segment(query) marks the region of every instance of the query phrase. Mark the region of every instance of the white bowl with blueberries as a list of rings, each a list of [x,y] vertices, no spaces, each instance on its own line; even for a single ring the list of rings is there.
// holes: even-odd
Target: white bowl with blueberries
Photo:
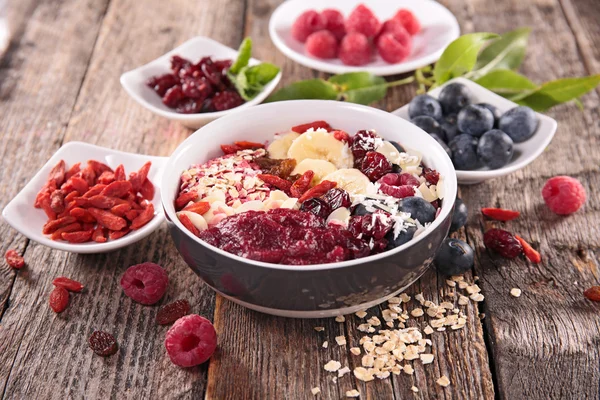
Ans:
[[[426,94],[417,96],[408,104],[392,113],[410,121],[434,137],[448,153],[455,167],[458,183],[463,184],[475,184],[486,180],[503,176],[523,168],[535,160],[550,143],[557,129],[557,123],[554,119],[512,102],[467,79],[456,78]]]

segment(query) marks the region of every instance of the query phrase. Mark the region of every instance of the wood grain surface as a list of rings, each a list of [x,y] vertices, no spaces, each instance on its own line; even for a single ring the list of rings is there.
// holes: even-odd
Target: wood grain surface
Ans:
[[[277,318],[250,311],[213,294],[181,260],[164,226],[140,243],[110,254],[83,256],[51,250],[20,236],[4,222],[0,223],[1,253],[12,247],[24,255],[28,266],[17,273],[0,262],[0,391],[5,399],[38,398],[110,398],[313,399],[310,389],[320,387],[320,398],[344,398],[347,390],[358,389],[362,398],[383,399],[590,399],[599,397],[600,363],[600,308],[580,296],[584,288],[599,283],[600,191],[600,91],[584,96],[585,112],[572,105],[559,106],[547,113],[559,122],[559,130],[546,152],[530,166],[503,179],[459,189],[470,209],[469,228],[458,233],[476,249],[476,266],[466,279],[478,274],[486,299],[483,304],[468,303],[468,323],[462,331],[433,333],[434,364],[423,366],[415,362],[415,372],[364,384],[349,373],[334,383],[322,366],[332,358],[353,369],[361,360],[347,351],[362,337],[355,315],[340,324],[332,319],[301,320]],[[119,74],[151,60],[193,36],[206,35],[235,48],[245,36],[253,37],[255,57],[283,67],[282,84],[323,75],[293,63],[276,50],[268,36],[268,20],[279,0],[164,1],[104,0],[71,1],[27,0],[9,3],[3,13],[9,23],[10,41],[0,52],[0,207],[4,207],[63,142],[80,140],[121,150],[168,156],[192,131],[148,112],[129,98],[119,85]],[[533,28],[523,72],[535,82],[600,72],[600,4],[594,0],[477,1],[441,0],[458,18],[463,33],[477,31],[503,32],[525,25]],[[124,295],[119,285],[120,276],[129,265],[151,260],[164,266],[169,274],[169,289],[161,304],[180,298],[189,299],[193,311],[214,320],[220,347],[208,364],[185,370],[171,365],[163,345],[166,328],[154,324],[157,307],[141,307]],[[520,210],[523,217],[505,226],[529,240],[542,254],[543,262],[537,266],[520,259],[507,261],[484,250],[482,233],[492,225],[476,212],[482,206],[502,206]],[[590,196],[583,210],[568,218],[557,217],[545,208],[539,193],[547,177],[561,174],[573,175],[583,182]],[[72,296],[69,310],[57,316],[46,305],[52,279],[62,274],[84,282],[86,291]],[[450,293],[443,277],[430,270],[407,292],[438,302]],[[87,338],[96,328],[112,332],[121,346],[116,356],[104,359],[94,355],[87,347]],[[386,99],[373,106],[391,111],[407,103],[415,94],[416,86],[393,87]],[[444,389],[434,383],[442,374],[450,377],[451,385]],[[337,346],[334,336],[346,335],[347,347]],[[515,286],[524,291],[517,300],[508,293]],[[381,306],[367,311],[381,317]],[[324,332],[315,332],[314,326],[324,326]]]

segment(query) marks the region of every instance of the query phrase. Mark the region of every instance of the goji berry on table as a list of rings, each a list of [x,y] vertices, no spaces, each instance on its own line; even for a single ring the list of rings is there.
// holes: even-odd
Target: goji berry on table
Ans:
[[[5,259],[8,265],[13,268],[18,269],[22,268],[24,266],[25,262],[24,263],[24,258],[17,253],[15,249],[9,249],[5,254]]]
[[[49,299],[49,304],[54,312],[59,313],[63,312],[67,307],[69,303],[69,297],[70,297],[69,293],[65,288],[61,287],[55,287],[50,294]]]
[[[534,249],[531,245],[519,236],[515,234],[515,237],[521,244],[523,248],[523,252],[527,258],[531,261],[535,263],[540,263],[541,261],[541,256],[539,252]]]
[[[52,284],[57,287],[62,287],[67,290],[71,292],[80,292],[83,290],[84,286],[79,282],[66,277],[58,277],[53,280]]]
[[[492,219],[499,221],[508,221],[516,219],[520,216],[520,213],[521,212],[507,209],[495,208],[482,208],[481,210],[482,214]]]

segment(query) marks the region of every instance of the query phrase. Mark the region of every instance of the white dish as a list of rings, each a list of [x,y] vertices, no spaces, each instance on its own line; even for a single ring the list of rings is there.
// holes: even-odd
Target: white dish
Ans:
[[[181,123],[186,126],[195,129],[211,121],[228,114],[260,103],[273,91],[281,78],[281,72],[270,82],[265,86],[262,92],[253,99],[234,109],[209,113],[185,114],[178,113],[163,104],[160,97],[151,88],[146,85],[146,81],[153,76],[164,74],[170,72],[170,58],[174,55],[178,55],[195,63],[203,57],[210,56],[215,60],[224,59],[236,59],[238,52],[207,37],[198,36],[193,38],[158,58],[142,66],[121,75],[120,80],[122,86],[131,97],[142,106],[156,114]],[[249,65],[260,64],[260,60],[250,58]]]
[[[162,170],[167,158],[128,153],[97,146],[80,142],[69,142],[61,147],[4,209],[2,215],[11,226],[30,239],[51,248],[77,253],[101,253],[115,250],[139,241],[157,229],[164,219],[160,193]],[[152,161],[152,166],[147,176],[155,186],[155,195],[152,202],[155,210],[155,217],[140,229],[133,231],[119,239],[108,241],[104,243],[91,242],[87,243],[73,244],[63,241],[54,241],[42,233],[42,228],[47,221],[47,217],[43,210],[34,208],[34,202],[37,194],[47,180],[50,170],[62,159],[67,164],[67,168],[77,162],[84,164],[89,160],[101,161],[114,169],[120,164],[124,165],[127,174],[136,171],[147,161]]]
[[[490,179],[501,177],[523,168],[532,162],[543,153],[545,149],[550,143],[557,129],[557,123],[554,119],[539,113],[535,113],[539,119],[539,124],[537,130],[532,138],[524,142],[514,144],[514,152],[513,159],[505,166],[501,168],[493,170],[483,167],[476,170],[456,170],[457,179],[459,184],[475,184]],[[473,95],[476,103],[488,103],[495,106],[503,113],[510,109],[518,106],[518,104],[504,98],[479,85],[465,78],[456,78],[439,87],[434,89],[428,93],[436,99],[445,85],[452,82],[458,82],[463,84],[469,88]],[[407,120],[410,120],[408,113],[408,104],[392,112],[392,113]]]
[[[302,65],[321,71],[336,74],[360,71],[366,71],[376,75],[385,76],[409,72],[430,64],[438,60],[445,48],[459,36],[460,30],[458,22],[452,13],[441,4],[432,0],[421,0],[417,2],[410,0],[398,0],[394,1],[380,0],[329,0],[325,3],[321,0],[289,0],[282,3],[273,13],[269,22],[269,32],[271,39],[275,45],[283,54]],[[372,63],[361,66],[346,66],[339,59],[323,60],[309,55],[304,48],[304,43],[300,43],[291,36],[291,27],[295,20],[302,12],[312,9],[319,11],[326,8],[338,9],[346,18],[354,8],[361,3],[367,5],[382,22],[393,17],[398,9],[405,8],[414,13],[421,23],[422,31],[413,37],[413,48],[411,54],[405,61],[395,64],[388,64],[377,55]]]

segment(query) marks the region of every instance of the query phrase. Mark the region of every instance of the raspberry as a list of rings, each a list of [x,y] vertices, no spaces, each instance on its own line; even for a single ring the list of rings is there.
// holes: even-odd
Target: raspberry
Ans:
[[[494,208],[482,208],[481,210],[482,214],[492,219],[499,221],[504,221],[502,222],[509,221],[515,219],[520,216],[520,212],[506,209]]]
[[[24,265],[24,259],[13,249],[9,249],[5,254],[5,258],[8,265],[13,268],[18,269],[22,268]]]
[[[335,58],[338,50],[338,45],[336,37],[331,32],[324,30],[315,32],[307,38],[305,46],[307,52],[316,57],[323,59]]]
[[[57,287],[61,287],[71,292],[80,292],[82,291],[84,287],[80,282],[64,277],[58,277],[53,280],[52,284]]]
[[[373,182],[377,181],[379,179],[388,173],[392,172],[392,165],[383,154],[379,153],[375,151],[368,151],[360,166],[360,170]]]
[[[146,263],[134,265],[129,267],[121,279],[120,283],[126,295],[135,301],[147,305],[154,304],[160,300],[166,291],[168,283],[168,278],[167,274],[162,267],[154,263],[146,262]]]
[[[339,41],[345,36],[346,32],[345,26],[344,19],[343,15],[337,10],[333,9],[326,9],[321,12],[321,17],[323,18],[326,30],[330,31]]]
[[[369,8],[362,4],[360,4],[354,9],[348,17],[345,23],[346,32],[350,33],[355,32],[360,33],[370,38],[376,36],[381,27],[381,24],[377,18]]]
[[[104,356],[109,356],[114,354],[118,351],[118,346],[116,340],[112,334],[102,331],[94,331],[88,340],[89,346],[97,355]]]
[[[372,49],[368,39],[366,36],[360,33],[348,33],[342,40],[339,50],[339,57],[342,62],[347,65],[360,66],[370,62],[372,55]]]
[[[393,19],[398,20],[411,35],[414,35],[420,31],[421,27],[419,22],[412,12],[406,9],[401,9],[394,15]]]
[[[388,184],[382,183],[380,186],[380,191],[385,194],[394,197],[402,199],[403,198],[413,196],[415,195],[415,190],[413,186],[408,185],[396,186],[392,186]]]
[[[213,106],[217,111],[221,111],[231,109],[239,106],[245,102],[238,93],[233,91],[224,91],[216,93],[212,99]]]
[[[486,247],[498,253],[505,258],[514,258],[523,252],[523,248],[521,244],[513,234],[504,230],[493,228],[484,233],[484,243]]]
[[[311,34],[318,31],[325,29],[325,21],[322,15],[313,10],[308,10],[301,14],[295,21],[292,26],[291,31],[292,36],[297,40],[304,43]]]
[[[178,319],[168,331],[164,342],[168,355],[173,363],[181,367],[190,367],[201,364],[208,360],[215,351],[217,344],[217,337],[215,329],[210,321],[196,314],[192,314]]]
[[[388,33],[393,35],[395,40],[410,50],[412,46],[412,37],[404,27],[399,21],[394,19],[390,19],[384,23],[378,36],[376,39],[376,43],[380,36],[384,34]]]
[[[178,300],[174,302],[161,307],[157,314],[156,320],[157,324],[162,325],[166,325],[170,324],[174,322],[180,318],[186,315],[190,312],[190,303],[186,300]]]
[[[379,179],[377,183],[384,184],[395,186],[402,186],[406,185],[413,186],[419,186],[420,184],[419,180],[410,174],[408,173],[400,173],[402,174],[394,173],[388,173]]]
[[[561,215],[567,215],[575,212],[586,202],[586,194],[585,189],[577,179],[567,176],[556,176],[547,181],[542,190],[542,195],[545,202],[552,212]]]
[[[379,54],[386,62],[391,64],[398,63],[402,61],[407,58],[410,53],[410,48],[397,41],[393,34],[389,33],[384,33],[378,38],[377,43],[377,47]]]
[[[65,288],[61,287],[55,287],[50,294],[49,300],[49,304],[55,313],[60,313],[66,309],[68,305],[69,301],[69,292]]]

